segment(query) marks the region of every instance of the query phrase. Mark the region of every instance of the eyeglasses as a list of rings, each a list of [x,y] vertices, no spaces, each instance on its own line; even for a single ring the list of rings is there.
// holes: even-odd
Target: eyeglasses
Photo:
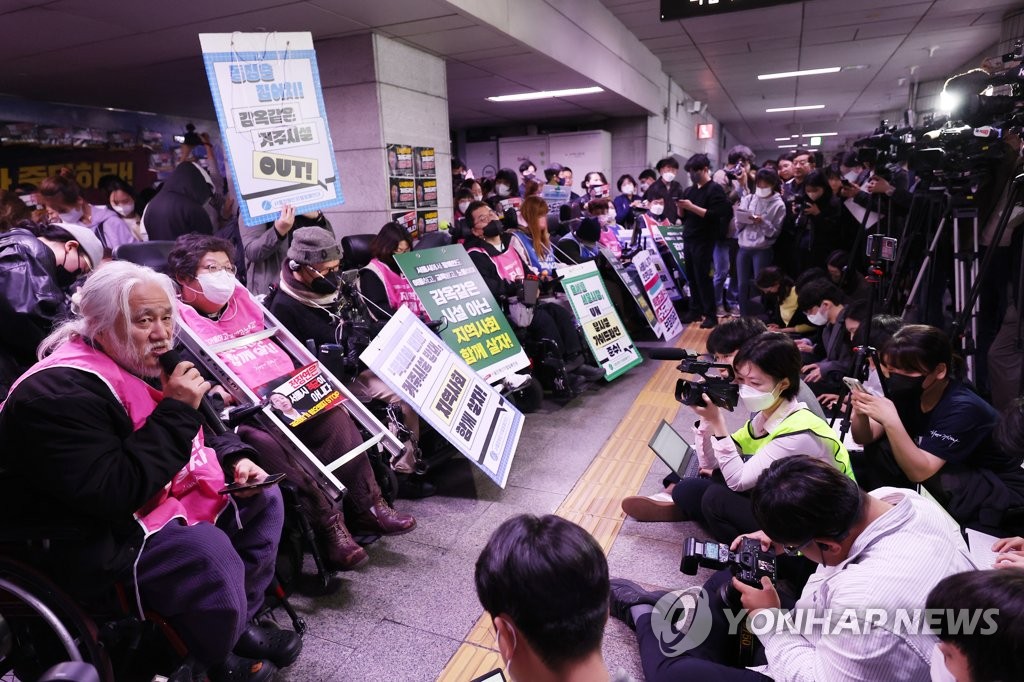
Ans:
[[[809,545],[814,541],[812,539],[798,545],[782,545],[783,553],[787,556],[798,556],[801,554],[801,550]]]
[[[209,264],[205,265],[201,265],[199,268],[200,273],[204,272],[210,274],[215,274],[219,272],[225,271],[235,275],[236,269],[233,265],[223,266],[219,264]]]
[[[332,274],[338,273],[340,270],[340,266],[335,266],[330,268],[324,269],[315,269],[320,275],[325,276]]]

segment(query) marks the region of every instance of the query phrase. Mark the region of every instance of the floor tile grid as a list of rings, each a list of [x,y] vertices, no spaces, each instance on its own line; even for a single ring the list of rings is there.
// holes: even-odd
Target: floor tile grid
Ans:
[[[620,504],[623,497],[637,494],[650,469],[654,456],[647,443],[662,420],[672,422],[679,408],[673,392],[679,375],[673,362],[664,362],[644,387],[609,439],[555,513],[576,523],[591,533],[607,554],[618,535],[624,520]],[[462,645],[439,676],[437,682],[465,682],[502,666],[502,661],[496,648],[490,616],[484,613],[468,633]],[[703,350],[708,333],[691,324],[675,344],[679,348]]]

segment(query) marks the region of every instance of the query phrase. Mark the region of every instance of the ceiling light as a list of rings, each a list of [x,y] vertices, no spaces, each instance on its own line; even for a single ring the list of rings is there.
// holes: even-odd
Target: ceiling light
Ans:
[[[839,132],[827,132],[825,133],[818,133],[804,134],[801,136],[807,138],[814,137],[822,137],[837,136]]]
[[[799,146],[796,144],[786,144],[782,145],[779,145],[780,150],[781,149],[796,148]]]
[[[818,104],[816,105],[808,105],[784,107],[772,108],[766,108],[766,113],[813,110],[826,108],[824,104]]]
[[[594,86],[589,87],[549,91],[542,91],[487,97],[487,101],[498,102],[523,101],[573,96],[599,93],[605,91],[600,87]]]
[[[842,67],[828,67],[826,68],[812,69],[788,72],[783,72],[767,74],[762,74],[757,76],[757,80],[768,80],[804,76],[836,73],[840,71]]]
[[[819,136],[810,137],[809,144],[816,147],[821,145],[822,143],[822,138]]]
[[[788,139],[792,139],[789,137],[782,137],[778,138],[774,138],[776,139],[773,141],[780,142],[784,142],[790,140]]]

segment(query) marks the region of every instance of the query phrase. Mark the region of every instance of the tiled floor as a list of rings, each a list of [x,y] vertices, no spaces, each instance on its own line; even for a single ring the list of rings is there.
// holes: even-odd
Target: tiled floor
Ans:
[[[545,403],[545,409],[527,418],[506,490],[502,491],[463,460],[452,462],[444,472],[441,494],[422,501],[399,501],[398,508],[416,514],[419,528],[408,535],[380,540],[368,549],[372,561],[358,571],[342,574],[339,589],[329,596],[293,596],[292,600],[309,625],[302,655],[280,678],[293,681],[354,680],[424,681],[437,679],[482,616],[473,585],[474,561],[494,528],[507,518],[518,513],[550,514],[561,506],[662,363],[647,361],[611,384],[595,388],[563,408]],[[642,524],[626,519],[608,555],[612,576],[629,577],[650,586],[679,587],[698,582],[678,572],[681,542],[688,534],[701,534],[692,524]],[[610,668],[624,668],[637,679],[642,679],[633,634],[614,619],[607,627],[604,651]],[[656,460],[640,489],[645,493],[656,492],[668,468]],[[673,424],[682,434],[694,418],[688,408],[681,408]],[[485,623],[472,639],[484,647],[494,647]],[[476,647],[459,652],[459,656],[494,657],[488,649]]]

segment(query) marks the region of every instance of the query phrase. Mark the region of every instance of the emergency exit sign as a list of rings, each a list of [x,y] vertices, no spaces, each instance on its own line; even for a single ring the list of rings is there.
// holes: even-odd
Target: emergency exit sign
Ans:
[[[697,139],[702,140],[713,139],[714,135],[714,124],[707,123],[709,124],[698,124],[697,129]]]

